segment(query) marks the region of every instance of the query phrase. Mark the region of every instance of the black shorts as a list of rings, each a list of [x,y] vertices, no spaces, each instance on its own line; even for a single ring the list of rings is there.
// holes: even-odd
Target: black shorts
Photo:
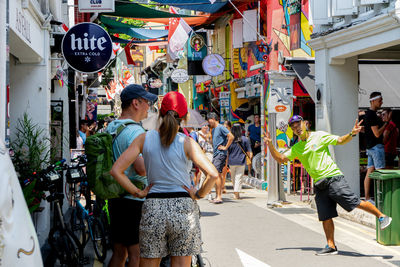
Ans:
[[[317,182],[314,187],[316,193],[315,200],[317,208],[319,220],[324,221],[338,216],[336,206],[338,204],[344,209],[349,212],[356,208],[361,202],[358,196],[353,192],[344,178],[344,176],[333,176],[335,177],[326,178]]]
[[[134,245],[139,243],[139,228],[141,216],[143,201],[141,201],[123,198],[116,198],[108,200],[109,208],[110,222],[111,236],[113,243],[119,243],[125,246],[129,246]]]
[[[216,168],[219,173],[222,173],[223,169],[225,166],[227,158],[227,155],[222,154],[220,153],[213,157],[212,163]]]

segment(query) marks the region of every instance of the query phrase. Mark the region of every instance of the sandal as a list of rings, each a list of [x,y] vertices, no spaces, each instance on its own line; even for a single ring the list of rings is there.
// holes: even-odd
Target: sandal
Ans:
[[[209,202],[212,202],[210,203],[217,204],[221,204],[224,202],[221,200],[215,199]]]

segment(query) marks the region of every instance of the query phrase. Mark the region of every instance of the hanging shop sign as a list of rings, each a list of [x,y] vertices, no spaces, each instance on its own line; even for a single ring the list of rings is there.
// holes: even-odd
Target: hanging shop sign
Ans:
[[[189,77],[187,71],[184,69],[176,69],[172,72],[171,77],[172,81],[179,84],[182,83],[184,83],[189,80]]]
[[[76,25],[69,29],[69,30],[65,35],[62,42],[62,52],[66,61],[67,61],[68,65],[77,71],[85,73],[91,73],[98,72],[104,68],[108,63],[113,53],[112,48],[112,42],[110,36],[103,28],[96,24],[92,23],[88,23],[84,22]]]
[[[150,88],[161,88],[163,84],[161,80],[159,78],[155,78],[151,77],[152,78],[149,78],[148,82],[147,82]]]
[[[209,55],[208,55],[203,59],[202,66],[205,73],[211,76],[216,76],[220,75],[224,72],[225,68],[225,62],[221,55],[217,54],[211,54]]]
[[[225,121],[231,120],[230,115],[230,92],[228,91],[221,91],[220,93],[219,91],[220,109],[220,115],[221,113],[220,119],[220,123],[222,123]]]
[[[188,43],[188,60],[191,61],[200,61],[204,59],[206,57],[207,53],[207,44],[206,46],[207,34],[204,32],[193,34]]]
[[[91,13],[96,12],[114,12],[115,10],[115,0],[79,0],[78,8],[80,13],[89,12]]]

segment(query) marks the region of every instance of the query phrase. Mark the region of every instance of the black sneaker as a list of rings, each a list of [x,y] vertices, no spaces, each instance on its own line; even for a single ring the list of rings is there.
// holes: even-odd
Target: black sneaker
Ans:
[[[327,255],[334,255],[338,254],[337,248],[335,245],[335,248],[329,247],[327,244],[326,247],[323,249],[317,252],[316,255],[320,256]]]

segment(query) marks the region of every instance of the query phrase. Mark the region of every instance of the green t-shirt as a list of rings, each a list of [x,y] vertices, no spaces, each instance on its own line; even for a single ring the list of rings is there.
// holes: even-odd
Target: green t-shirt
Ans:
[[[331,145],[336,145],[338,140],[339,136],[329,134],[329,133],[321,131],[317,131],[315,132],[311,132],[307,140],[298,142],[289,150],[284,153],[287,158],[291,160],[298,158],[314,181],[314,183],[322,179],[323,178],[341,175],[343,174],[331,157],[328,146]]]

